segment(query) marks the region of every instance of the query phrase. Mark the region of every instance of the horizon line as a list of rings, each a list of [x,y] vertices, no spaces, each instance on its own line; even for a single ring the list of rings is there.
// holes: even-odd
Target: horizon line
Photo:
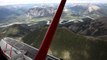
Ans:
[[[26,3],[14,4],[0,4],[0,6],[4,6],[15,5],[23,5],[32,4],[30,5],[37,4],[60,4],[58,3],[51,3],[45,2],[47,3]],[[100,2],[96,3],[84,2],[80,3],[82,2],[76,2],[70,3],[72,2],[68,2],[65,4],[107,4],[107,2],[103,3]]]

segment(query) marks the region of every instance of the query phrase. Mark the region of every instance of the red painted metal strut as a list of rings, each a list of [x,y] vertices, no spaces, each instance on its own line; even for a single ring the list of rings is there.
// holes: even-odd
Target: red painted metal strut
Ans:
[[[56,13],[52,21],[50,26],[49,27],[45,36],[41,45],[37,55],[36,54],[35,60],[45,60],[47,55],[48,50],[50,46],[54,35],[59,22],[62,12],[66,2],[66,0],[62,0]]]
[[[12,55],[12,46],[10,49],[10,58]]]
[[[6,46],[4,50],[4,53],[6,53],[7,48],[8,44],[6,42]]]

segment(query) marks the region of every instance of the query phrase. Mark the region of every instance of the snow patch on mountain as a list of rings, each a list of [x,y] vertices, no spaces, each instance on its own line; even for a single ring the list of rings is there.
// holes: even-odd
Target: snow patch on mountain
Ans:
[[[88,11],[91,12],[96,11],[100,9],[100,7],[95,5],[92,5],[88,7]]]

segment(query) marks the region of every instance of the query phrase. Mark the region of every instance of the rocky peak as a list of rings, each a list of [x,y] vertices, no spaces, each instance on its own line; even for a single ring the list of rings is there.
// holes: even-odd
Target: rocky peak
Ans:
[[[44,17],[49,16],[54,14],[56,10],[54,8],[50,7],[37,7],[29,9],[29,11],[27,13],[27,17],[35,18],[36,17]]]

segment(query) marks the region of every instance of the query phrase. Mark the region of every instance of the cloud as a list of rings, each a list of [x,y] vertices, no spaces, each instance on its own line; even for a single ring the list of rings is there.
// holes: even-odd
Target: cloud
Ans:
[[[72,0],[71,2],[74,3],[72,2],[77,3],[107,3],[107,0]],[[70,2],[70,0],[68,1]]]
[[[0,5],[5,5],[18,4],[24,4],[37,3],[58,3],[62,0],[0,0]],[[107,0],[67,0],[68,3],[107,3]]]

